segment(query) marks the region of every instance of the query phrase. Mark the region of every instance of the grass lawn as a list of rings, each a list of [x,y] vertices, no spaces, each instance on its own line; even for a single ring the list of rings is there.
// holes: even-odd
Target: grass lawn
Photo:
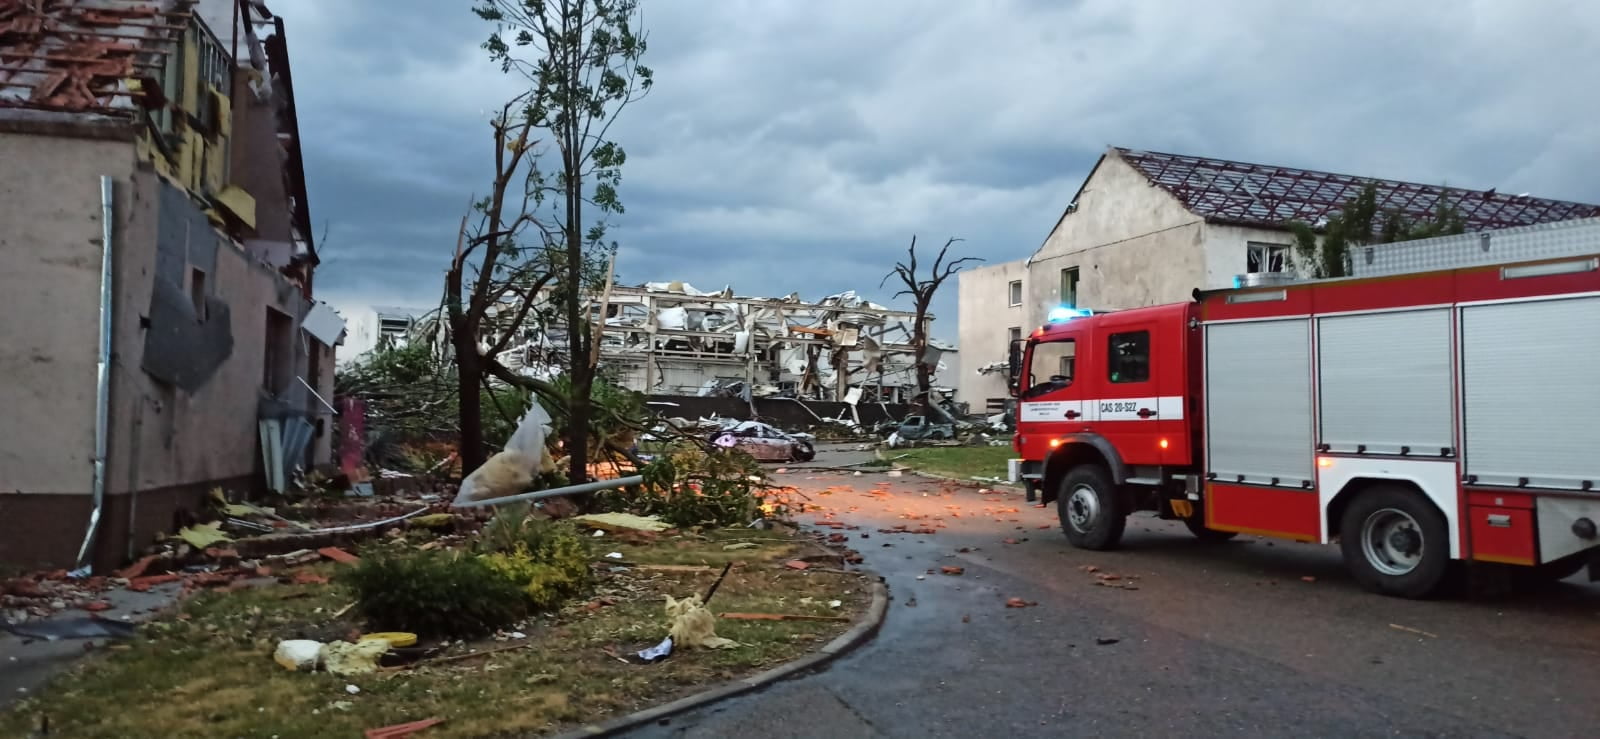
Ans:
[[[896,464],[933,474],[967,480],[974,476],[1005,478],[1007,473],[1007,461],[1016,455],[1010,447],[981,446],[977,447],[928,447],[903,450],[886,450],[886,456]]]
[[[796,531],[734,529],[663,536],[654,543],[622,544],[609,536],[590,539],[600,581],[593,592],[557,612],[536,617],[520,627],[526,638],[501,637],[447,647],[443,653],[406,667],[353,676],[286,671],[271,659],[279,639],[336,640],[361,630],[350,616],[333,616],[354,600],[340,585],[269,585],[230,592],[207,592],[185,602],[178,613],[142,628],[139,637],[89,656],[33,697],[16,704],[0,718],[0,736],[27,736],[48,715],[52,735],[79,737],[242,737],[361,736],[362,730],[437,717],[446,720],[418,737],[516,736],[554,731],[675,699],[713,684],[753,674],[814,651],[845,630],[869,602],[867,581],[856,574],[786,569],[781,563],[809,545]],[[618,658],[656,644],[667,634],[663,596],[703,595],[727,561],[735,564],[709,606],[714,613],[746,612],[848,617],[838,621],[749,621],[718,619],[717,634],[741,645],[723,650],[679,649],[655,665],[626,664]],[[516,648],[458,660],[439,659],[520,645]],[[724,549],[736,543],[753,543],[757,548]],[[622,563],[604,554],[622,552]]]

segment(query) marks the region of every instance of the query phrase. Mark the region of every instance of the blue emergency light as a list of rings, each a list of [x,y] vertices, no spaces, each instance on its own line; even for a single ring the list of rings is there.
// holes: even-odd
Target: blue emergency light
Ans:
[[[1092,314],[1090,310],[1086,309],[1076,309],[1065,305],[1052,308],[1047,314],[1047,323],[1060,323],[1076,318],[1086,317]]]

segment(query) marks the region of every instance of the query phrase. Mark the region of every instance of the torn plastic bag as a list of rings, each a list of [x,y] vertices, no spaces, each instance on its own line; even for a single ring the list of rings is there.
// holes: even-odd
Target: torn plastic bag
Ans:
[[[548,413],[538,401],[534,400],[505,446],[505,451],[519,453],[533,460],[539,460],[545,452],[545,441],[551,430],[550,424],[552,420]]]
[[[543,464],[546,454],[545,441],[550,431],[551,417],[536,399],[530,406],[506,444],[505,450],[494,455],[464,479],[454,501],[455,506],[468,502],[518,494],[527,489]]]

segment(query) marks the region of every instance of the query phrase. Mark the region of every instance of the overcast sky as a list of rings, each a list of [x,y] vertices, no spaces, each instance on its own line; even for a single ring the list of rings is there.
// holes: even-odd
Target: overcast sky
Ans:
[[[851,288],[886,303],[877,285],[915,233],[930,247],[961,236],[960,253],[993,263],[1026,257],[1038,246],[1100,153],[1111,144],[1600,203],[1600,96],[1592,88],[1600,63],[1600,4],[1589,0],[1394,0],[1291,3],[1274,0],[642,0],[656,88],[626,112],[613,132],[628,154],[620,194],[628,211],[616,220],[621,282],[684,280],[709,291],[731,284],[739,294],[822,296]],[[486,113],[516,90],[478,47],[492,29],[470,12],[470,0],[272,0],[268,5],[287,22],[314,221],[328,231],[316,287],[335,306],[436,304],[459,219],[471,195],[484,193],[491,161]],[[937,304],[937,336],[955,336],[954,284]]]

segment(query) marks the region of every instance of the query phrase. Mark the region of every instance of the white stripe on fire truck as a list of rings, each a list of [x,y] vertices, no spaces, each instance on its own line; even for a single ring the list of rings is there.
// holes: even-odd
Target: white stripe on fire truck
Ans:
[[[1153,420],[1182,420],[1184,416],[1184,396],[1162,396],[1135,398],[1114,398],[1048,401],[1025,401],[1021,403],[1020,420],[1033,422],[1044,421],[1065,421],[1069,411],[1077,415],[1074,421]],[[1140,418],[1139,410],[1156,410],[1156,416]]]

